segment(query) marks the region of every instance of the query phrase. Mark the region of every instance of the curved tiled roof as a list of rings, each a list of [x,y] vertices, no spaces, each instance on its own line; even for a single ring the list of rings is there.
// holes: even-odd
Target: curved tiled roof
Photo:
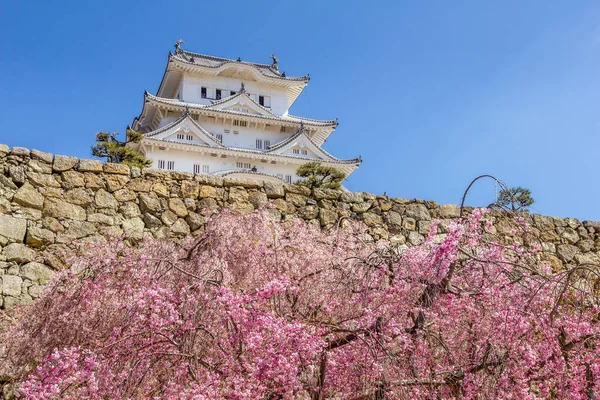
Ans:
[[[223,104],[240,96],[242,96],[260,109],[266,112],[270,115],[276,117],[280,117],[275,114],[268,108],[261,105],[253,99],[247,94],[245,90],[241,90],[233,95],[223,98],[219,100],[211,100],[211,104],[203,107],[207,108],[211,108],[217,105]],[[251,114],[254,115],[256,114]]]
[[[335,127],[338,124],[336,120],[319,120],[305,119],[296,117],[290,118],[287,116],[281,116],[271,113],[271,115],[250,114],[238,111],[219,109],[211,108],[215,104],[205,105],[197,103],[193,103],[185,102],[175,99],[164,98],[152,95],[146,91],[144,94],[148,100],[164,104],[183,108],[187,107],[194,109],[221,112],[236,115],[252,117],[273,120],[284,122],[298,123],[302,121],[306,121],[306,125],[313,126],[331,126]],[[255,102],[250,98],[255,104],[259,104]]]
[[[209,140],[217,147],[222,148],[227,148],[217,140],[208,132],[201,126],[197,122],[192,119],[188,111],[186,111],[181,116],[170,123],[154,131],[149,132],[142,134],[146,137],[152,137],[160,134],[170,129],[175,127],[180,124],[187,119],[197,128],[206,135]]]
[[[227,170],[223,171],[219,171],[212,174],[214,175],[225,176],[234,174],[239,173],[247,174],[260,175],[269,177],[274,178],[285,183],[287,183],[282,179],[275,175],[249,170]]]
[[[241,64],[253,67],[266,77],[291,81],[308,82],[310,79],[309,75],[298,77],[289,77],[280,72],[274,64],[265,64],[234,60],[230,59],[206,55],[187,51],[180,49],[176,53],[171,55],[172,58],[181,62],[197,66],[209,68],[219,68],[227,64]]]

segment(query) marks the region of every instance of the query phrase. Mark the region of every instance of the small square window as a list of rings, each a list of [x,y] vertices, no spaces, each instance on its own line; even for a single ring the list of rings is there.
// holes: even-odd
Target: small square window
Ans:
[[[259,96],[259,104],[262,106],[264,106],[264,96]]]
[[[201,98],[207,98],[207,88],[205,87],[201,87]]]
[[[174,170],[174,161],[168,161],[167,164],[167,169],[170,170]]]
[[[221,89],[216,89],[216,99],[221,99],[222,93]]]

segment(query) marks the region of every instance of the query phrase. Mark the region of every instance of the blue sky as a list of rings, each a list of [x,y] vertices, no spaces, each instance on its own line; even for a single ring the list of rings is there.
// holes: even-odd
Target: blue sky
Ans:
[[[509,185],[530,188],[536,201],[532,210],[544,214],[600,221],[600,3],[593,1],[371,1],[209,1],[70,1],[48,2],[22,0],[0,4],[0,143],[89,158],[89,147],[97,130],[122,131],[141,110],[143,90],[156,93],[172,43],[181,37],[189,51],[267,63],[272,52],[280,58],[280,69],[291,75],[311,74],[311,83],[292,108],[293,114],[322,119],[339,118],[341,124],[323,147],[342,159],[362,155],[364,164],[346,181],[348,189],[457,204],[470,180],[484,172],[499,177]],[[473,205],[486,205],[494,200],[494,184],[480,183],[467,202]]]

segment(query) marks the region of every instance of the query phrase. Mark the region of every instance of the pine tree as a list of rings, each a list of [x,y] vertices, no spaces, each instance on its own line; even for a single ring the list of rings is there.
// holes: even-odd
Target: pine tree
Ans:
[[[106,158],[108,162],[119,163],[142,168],[151,165],[152,161],[148,159],[138,151],[132,147],[127,145],[138,143],[143,139],[143,135],[139,132],[126,128],[126,141],[119,141],[116,137],[118,133],[114,133],[110,134],[106,132],[101,131],[96,134],[96,145],[91,147],[92,155],[101,158]]]
[[[306,179],[296,182],[296,184],[306,186],[312,188],[319,188],[340,189],[341,183],[347,175],[332,167],[323,166],[318,162],[309,162],[300,166],[297,170],[297,175]]]

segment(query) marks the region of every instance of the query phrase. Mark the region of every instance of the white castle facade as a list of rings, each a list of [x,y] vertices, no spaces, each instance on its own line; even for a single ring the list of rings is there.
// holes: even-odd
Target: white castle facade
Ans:
[[[133,121],[132,128],[145,134],[138,148],[158,168],[271,181],[293,182],[298,179],[296,169],[305,162],[316,161],[335,168],[349,175],[359,166],[361,159],[339,160],[321,148],[326,139],[338,126],[337,120],[318,120],[290,115],[288,111],[308,83],[310,76],[292,77],[279,70],[277,57],[272,56],[272,64],[261,64],[203,55],[182,50],[180,39],[175,46],[175,53],[169,53],[167,66],[156,95],[145,92],[142,113]]]

